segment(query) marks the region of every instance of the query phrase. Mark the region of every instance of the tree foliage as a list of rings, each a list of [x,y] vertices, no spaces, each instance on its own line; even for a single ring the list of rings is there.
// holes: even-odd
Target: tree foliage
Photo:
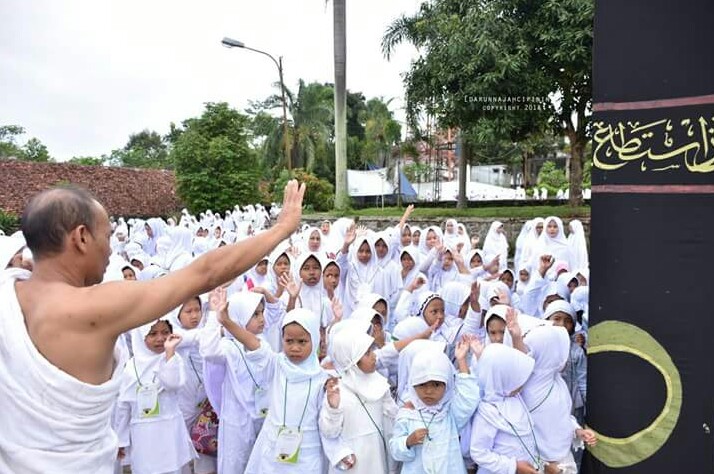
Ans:
[[[411,122],[423,112],[435,116],[443,126],[459,127],[471,141],[473,147],[480,143],[473,138],[491,134],[490,143],[502,141],[516,143],[554,130],[556,134],[568,137],[571,145],[571,196],[575,199],[579,197],[581,167],[589,125],[588,109],[591,99],[592,24],[594,11],[593,0],[545,0],[537,2],[526,2],[522,0],[483,0],[472,2],[460,0],[436,0],[423,3],[414,16],[403,16],[392,23],[383,37],[383,50],[388,57],[400,43],[407,42],[414,44],[422,53],[405,76],[407,95],[407,111]]]
[[[249,144],[250,121],[248,117],[229,107],[227,103],[207,103],[203,114],[199,117],[187,119],[183,123],[183,130],[176,140],[171,152],[171,158],[174,162],[177,184],[177,191],[192,212],[199,212],[207,209],[220,210],[230,209],[237,204],[243,205],[257,202],[260,198],[257,184],[261,177],[255,153]]]
[[[335,193],[334,186],[326,180],[319,178],[313,174],[298,168],[291,171],[286,170],[282,170],[275,182],[274,191],[273,195],[276,201],[282,201],[284,187],[290,179],[296,179],[300,182],[306,185],[304,200],[305,205],[315,211],[327,211],[332,209]]]
[[[168,147],[163,137],[156,132],[146,129],[137,133],[131,134],[127,143],[123,148],[112,151],[109,159],[110,163],[118,166],[138,168],[173,169],[173,164],[170,158]]]

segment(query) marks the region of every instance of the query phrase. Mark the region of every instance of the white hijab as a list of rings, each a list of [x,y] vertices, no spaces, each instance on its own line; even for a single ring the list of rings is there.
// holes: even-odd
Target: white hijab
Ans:
[[[552,255],[557,262],[559,260],[567,263],[569,269],[575,268],[573,265],[573,259],[571,250],[564,232],[562,220],[559,217],[551,216],[545,219],[544,228],[537,245],[535,253],[532,257],[531,263],[534,268],[538,268],[539,260],[542,255]],[[549,222],[555,222],[558,228],[558,232],[554,237],[550,237],[547,231],[547,227]]]
[[[317,353],[319,349],[320,337],[320,321],[318,316],[308,309],[299,308],[291,311],[285,314],[281,328],[284,329],[288,325],[292,323],[297,323],[310,334],[312,345],[312,350],[308,358],[298,364],[293,363],[288,358],[285,353],[281,352],[278,356],[278,363],[290,383],[303,382],[311,378],[323,373],[322,369],[319,363]]]
[[[553,326],[534,327],[525,337],[524,341],[535,361],[534,370],[523,389],[522,396],[533,420],[540,453],[546,460],[555,461],[565,458],[570,451],[574,430],[571,422],[572,398],[566,383],[560,374],[568,360],[570,352],[570,338],[565,328]]]
[[[399,353],[398,364],[398,380],[397,401],[403,403],[408,400],[408,393],[410,377],[410,372],[413,366],[412,360],[420,353],[427,351],[434,351],[444,354],[446,349],[446,343],[442,341],[434,341],[419,339],[413,341],[409,344]]]
[[[579,220],[572,220],[569,225],[571,232],[567,239],[568,243],[569,243],[573,259],[571,270],[585,268],[589,268],[589,259],[585,234],[582,222]]]
[[[313,286],[309,286],[303,281],[301,286],[298,303],[299,307],[309,309],[317,315],[323,320],[323,300],[326,294],[323,283],[322,268],[322,263],[317,253],[305,252],[298,257],[296,263],[293,267],[294,271],[294,278],[296,282],[301,281],[300,275],[300,271],[303,265],[311,258],[317,261],[320,268],[318,282]]]
[[[331,356],[336,370],[341,376],[341,383],[354,393],[362,400],[372,402],[379,400],[389,391],[388,380],[377,372],[367,373],[363,372],[357,365],[359,361],[367,352],[374,342],[374,338],[362,332],[340,331],[331,335]]]
[[[503,223],[499,221],[494,221],[491,225],[483,244],[483,252],[492,258],[496,258],[497,254],[500,258],[499,263],[499,267],[501,271],[507,267],[508,251],[509,245],[506,236],[497,230],[503,226]]]
[[[499,430],[519,437],[526,442],[533,442],[532,422],[520,394],[513,395],[513,392],[524,386],[532,373],[536,362],[524,353],[502,344],[492,344],[486,346],[477,365],[478,381],[482,394],[482,398],[478,408],[478,414],[484,418],[493,426]],[[533,445],[529,448],[533,453]]]

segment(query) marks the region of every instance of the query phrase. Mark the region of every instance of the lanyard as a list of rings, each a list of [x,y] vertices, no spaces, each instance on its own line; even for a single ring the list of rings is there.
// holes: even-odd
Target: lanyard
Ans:
[[[497,410],[501,416],[506,422],[509,426],[521,444],[535,464],[536,468],[541,467],[541,457],[532,423],[529,414],[527,414],[529,426],[530,428],[534,443],[535,450],[537,455],[537,457],[534,455],[525,443],[511,422],[503,415],[498,407],[494,404],[492,404]]]
[[[235,341],[235,340],[231,339],[231,340],[236,347],[243,361],[247,371],[252,381],[256,388],[260,388],[255,379],[249,366],[246,361],[244,353]]]
[[[545,396],[540,402],[536,404],[537,405],[528,411],[532,413],[540,407],[548,399],[551,394],[555,384],[555,378],[554,378],[548,391]],[[560,377],[560,374],[556,373],[554,377]]]
[[[136,364],[136,359],[132,357],[132,361],[137,383],[140,387],[144,387],[144,386],[141,382],[140,376],[139,376]],[[154,373],[154,376],[151,383],[155,382],[156,377],[156,373]]]
[[[436,414],[437,413],[432,414],[432,416],[429,422],[430,423],[426,423],[421,410],[418,410],[421,419],[427,430],[427,439],[432,442],[432,439],[428,432],[428,430],[433,421]]]
[[[387,444],[381,429],[379,427],[367,409],[364,403],[359,396],[355,393],[356,398],[357,398],[370,420],[377,430],[382,442],[385,454],[385,461],[389,456],[389,452],[387,448]]]
[[[308,405],[311,392],[312,378],[310,378],[309,381],[308,392],[306,398],[304,407],[298,426],[298,431],[300,431],[301,427],[306,411]],[[287,399],[288,379],[286,378],[285,388],[284,395],[284,401],[283,420],[282,427],[284,428],[286,427],[285,420],[286,422],[287,404]]]
[[[201,385],[203,384],[203,382],[194,364],[192,357],[189,354],[188,358],[193,371],[196,376],[198,380]]]

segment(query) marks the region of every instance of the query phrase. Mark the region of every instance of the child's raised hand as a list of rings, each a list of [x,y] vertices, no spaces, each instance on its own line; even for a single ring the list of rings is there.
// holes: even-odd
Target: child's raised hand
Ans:
[[[341,301],[335,295],[331,301],[331,306],[334,318],[332,322],[336,323],[342,320],[344,312],[343,311],[343,307]]]
[[[461,361],[465,360],[468,353],[470,345],[466,335],[465,335],[456,343],[455,352],[454,354],[457,361]]]
[[[517,314],[515,309],[509,307],[506,312],[506,325],[509,332],[514,340],[522,338],[522,331],[520,326],[518,322]]]
[[[407,447],[423,444],[424,440],[428,435],[428,430],[425,428],[420,428],[411,433],[408,437],[406,441]]]
[[[469,343],[470,349],[472,353],[477,360],[481,357],[484,349],[484,345],[478,337],[472,336]]]
[[[586,445],[591,446],[595,446],[597,443],[597,437],[594,431],[590,429],[577,429],[576,432],[576,436],[582,440]]]
[[[552,255],[542,255],[540,258],[539,272],[543,275],[552,267],[555,261]]]
[[[209,298],[209,309],[212,311],[219,312],[223,309],[227,307],[227,292],[225,288],[219,286],[210,293]]]
[[[182,341],[182,337],[178,334],[170,334],[167,338],[164,343],[164,347],[167,352],[174,352],[176,348],[180,343]]]
[[[298,285],[294,280],[292,276],[288,273],[285,273],[280,276],[280,284],[285,287],[288,292],[289,296],[294,299],[298,297],[302,285],[302,281]]]
[[[417,275],[417,277],[409,284],[408,289],[410,292],[414,292],[416,290],[420,289],[426,282],[425,278],[421,275]]]
[[[356,229],[356,236],[361,237],[362,237],[368,234],[369,230],[366,226],[358,226]]]
[[[506,291],[502,289],[498,288],[496,290],[497,297],[499,304],[510,305],[510,297]]]
[[[329,406],[334,409],[338,408],[340,404],[340,397],[339,384],[338,386],[339,379],[334,377],[330,377],[327,381],[325,385],[326,395]]]
[[[356,224],[353,223],[347,230],[345,234],[344,245],[347,246],[351,245],[356,239],[357,235],[357,229]]]

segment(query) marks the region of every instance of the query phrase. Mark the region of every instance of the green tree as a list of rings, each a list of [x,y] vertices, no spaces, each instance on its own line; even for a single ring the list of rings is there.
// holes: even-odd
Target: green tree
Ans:
[[[157,132],[146,130],[130,135],[128,142],[123,148],[112,151],[110,158],[111,163],[118,166],[140,168],[172,169],[173,165],[170,159],[168,148],[163,138]]]
[[[568,180],[566,177],[564,169],[558,168],[553,161],[546,161],[541,168],[538,175],[538,187],[546,187],[550,196],[554,197],[558,190],[564,189],[568,184]]]
[[[365,142],[363,150],[364,160],[370,163],[380,166],[388,166],[388,160],[391,154],[393,147],[399,144],[401,136],[401,125],[394,119],[393,114],[388,107],[391,101],[384,101],[383,98],[374,98],[367,101],[365,110],[363,114],[365,126]]]
[[[43,163],[54,161],[50,156],[47,147],[37,138],[33,137],[28,140],[22,148],[23,152],[23,159],[28,161],[39,162],[45,162]]]
[[[258,187],[261,175],[254,150],[249,146],[250,118],[229,107],[227,103],[207,103],[203,114],[199,117],[188,119],[183,122],[183,130],[178,137],[171,151],[171,158],[175,164],[177,191],[192,212],[196,213],[207,209],[220,210],[230,209],[236,204],[256,203],[260,198]]]
[[[78,156],[80,157],[74,157],[67,161],[67,163],[80,165],[87,166],[102,166],[105,162],[106,157]]]
[[[17,138],[25,133],[25,129],[23,127],[15,125],[4,125],[0,127],[0,158],[15,157],[20,159],[24,159],[24,152],[20,146],[18,146],[16,142]]]
[[[589,127],[588,109],[591,98],[590,74],[591,66],[593,0],[545,0],[537,3],[512,0],[484,0],[477,2],[464,2],[460,0],[436,0],[423,3],[418,13],[412,16],[404,16],[394,21],[383,37],[383,49],[388,58],[397,45],[403,42],[410,42],[419,48],[421,53],[405,77],[407,93],[407,111],[411,121],[424,112],[437,117],[441,125],[458,127],[468,133],[469,129],[481,127],[491,131],[493,141],[521,142],[533,135],[544,134],[552,127],[558,135],[567,136],[571,144],[572,155],[570,172],[571,202],[579,201],[583,153]],[[510,100],[535,97],[538,102],[514,103]],[[490,104],[487,98],[499,98],[501,102]]]

